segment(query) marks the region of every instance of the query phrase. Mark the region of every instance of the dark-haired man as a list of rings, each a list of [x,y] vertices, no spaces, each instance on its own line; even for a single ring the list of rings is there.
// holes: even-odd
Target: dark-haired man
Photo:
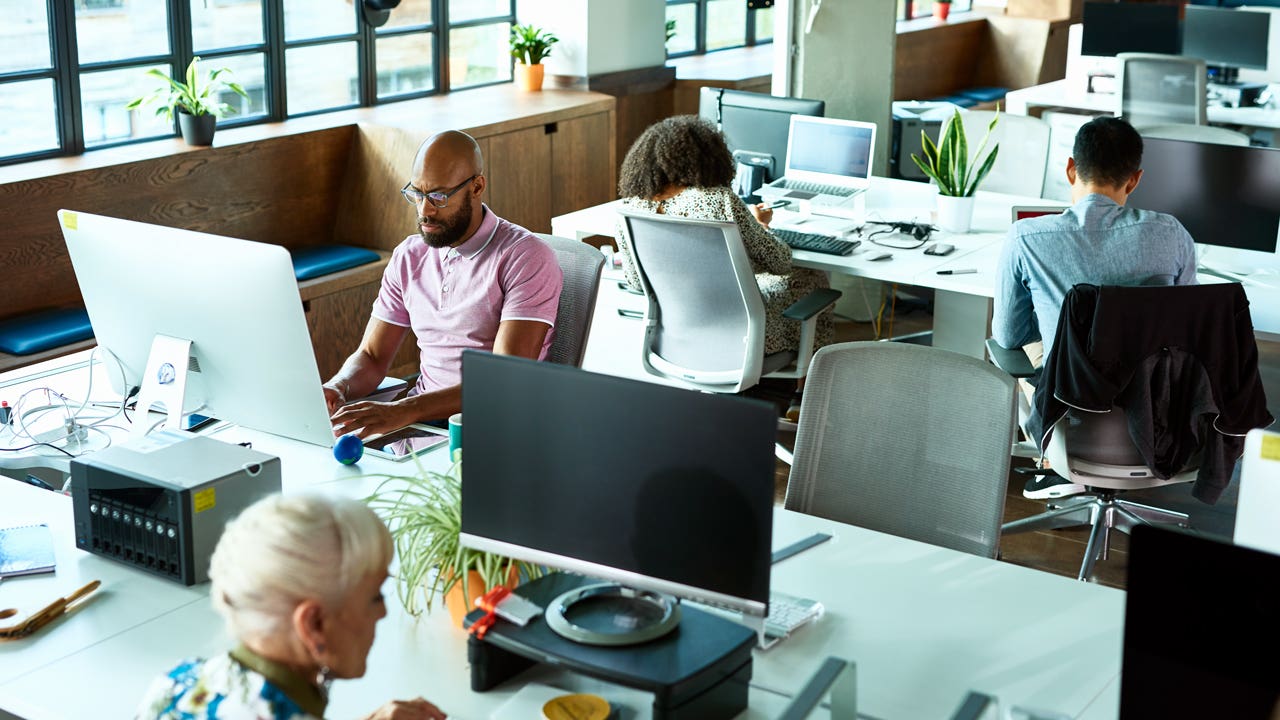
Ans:
[[[1196,262],[1192,237],[1178,221],[1170,215],[1126,207],[1125,202],[1141,180],[1142,139],[1124,119],[1100,116],[1080,127],[1066,169],[1074,204],[1060,215],[1048,215],[1015,222],[1004,247],[997,276],[992,327],[994,341],[1005,347],[1023,346],[1037,368],[1052,345],[1064,296],[1075,284],[1118,285],[1180,285],[1196,283]],[[1032,478],[1023,491],[1027,497],[1040,499],[1084,492],[1083,486],[1052,476]]]
[[[459,131],[446,131],[427,138],[415,155],[412,178],[399,192],[418,210],[418,233],[408,237],[393,251],[360,346],[324,388],[336,433],[355,431],[363,437],[394,430],[411,423],[442,420],[461,409],[461,352],[472,348],[535,359],[544,358],[550,346],[563,278],[553,250],[529,231],[496,216],[480,199],[487,185],[480,148],[472,137]],[[417,338],[421,360],[420,377],[407,398],[392,402],[344,402],[369,394],[384,377],[399,347],[410,329]]]

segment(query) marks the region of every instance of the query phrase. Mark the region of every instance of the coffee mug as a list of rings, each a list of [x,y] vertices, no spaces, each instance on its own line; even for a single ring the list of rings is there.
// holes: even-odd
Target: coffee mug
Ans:
[[[462,413],[455,413],[448,418],[449,442],[449,456],[455,462],[461,459],[462,429]]]

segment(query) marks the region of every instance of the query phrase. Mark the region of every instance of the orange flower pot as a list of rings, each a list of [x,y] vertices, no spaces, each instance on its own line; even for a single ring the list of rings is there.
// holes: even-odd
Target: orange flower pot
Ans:
[[[527,65],[523,63],[516,63],[514,67],[514,79],[517,86],[526,91],[540,91],[542,88],[545,70],[542,64]]]
[[[951,2],[939,2],[935,1],[933,8],[933,14],[936,19],[940,21],[946,21],[948,17],[951,5]]]

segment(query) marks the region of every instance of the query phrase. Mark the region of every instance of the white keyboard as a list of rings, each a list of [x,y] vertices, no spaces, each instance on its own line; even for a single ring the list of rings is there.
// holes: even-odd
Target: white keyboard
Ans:
[[[780,638],[785,637],[803,625],[821,616],[825,609],[820,601],[793,596],[778,592],[770,592],[769,611],[764,624],[766,635]]]
[[[830,195],[842,197],[850,197],[857,193],[859,189],[790,180],[784,180],[771,186],[778,189],[791,190],[796,190],[817,195]]]

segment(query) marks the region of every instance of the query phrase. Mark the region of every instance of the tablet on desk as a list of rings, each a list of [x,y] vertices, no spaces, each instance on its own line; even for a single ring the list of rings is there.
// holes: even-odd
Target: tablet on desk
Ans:
[[[363,440],[365,452],[371,455],[400,462],[447,444],[449,430],[421,424],[413,424],[395,431]]]

